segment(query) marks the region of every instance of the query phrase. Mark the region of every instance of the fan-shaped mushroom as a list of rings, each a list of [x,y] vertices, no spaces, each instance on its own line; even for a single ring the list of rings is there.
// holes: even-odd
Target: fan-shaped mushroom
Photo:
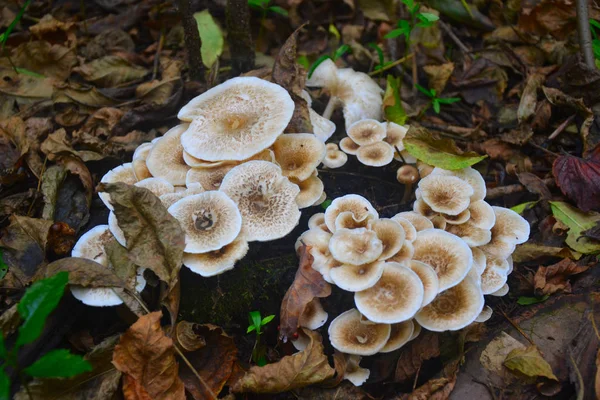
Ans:
[[[390,336],[391,328],[389,324],[365,324],[361,322],[361,315],[359,311],[355,309],[351,309],[341,314],[332,321],[328,329],[329,338],[332,345],[335,349],[344,353],[366,356],[375,354],[384,347]]]

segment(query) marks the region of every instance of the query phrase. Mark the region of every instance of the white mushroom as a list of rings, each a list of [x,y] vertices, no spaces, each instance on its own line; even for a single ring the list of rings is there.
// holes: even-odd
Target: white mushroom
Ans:
[[[360,367],[359,364],[362,358],[361,356],[355,355],[346,355],[346,366],[344,374],[343,379],[350,381],[354,386],[360,386],[366,382],[370,375],[370,370]]]
[[[415,326],[412,319],[395,324],[391,325],[391,330],[390,337],[388,341],[384,347],[379,351],[382,353],[388,353],[396,350],[400,348],[410,341],[414,332]]]
[[[373,144],[362,146],[359,148],[356,154],[358,161],[365,165],[379,167],[384,166],[392,162],[394,153],[393,149],[390,145],[385,142],[378,142]]]
[[[193,183],[184,188],[180,191],[176,191],[172,193],[168,193],[158,196],[162,203],[167,209],[173,204],[177,201],[185,197],[192,195],[201,193],[205,191],[201,184],[197,183]]]
[[[423,302],[421,307],[428,305],[436,297],[439,292],[439,280],[437,275],[434,269],[429,265],[416,260],[412,260],[407,262],[407,266],[414,272],[418,275],[421,280],[423,284],[424,290],[424,295]]]
[[[486,305],[483,309],[479,315],[475,320],[475,322],[479,322],[480,323],[485,322],[490,319],[493,313],[493,311],[490,307]]]
[[[356,292],[367,289],[375,285],[382,275],[385,263],[382,261],[376,261],[372,263],[360,265],[346,265],[348,264],[333,268],[329,271],[329,275],[333,283],[342,289],[347,291]]]
[[[161,137],[154,145],[150,151],[146,160],[146,165],[152,176],[162,178],[176,186],[180,186],[186,184],[186,173],[190,168],[185,162],[183,158],[183,148],[181,144],[181,139],[182,135],[188,127],[188,124],[181,124],[172,128]]]
[[[300,317],[299,322],[300,326],[311,330],[315,330],[319,328],[325,324],[328,318],[328,314],[323,308],[320,302],[319,298],[315,297],[312,301],[308,303],[304,311]]]
[[[153,177],[151,178],[147,178],[138,182],[133,185],[147,189],[155,195],[155,196],[159,197],[165,194],[174,193],[174,186],[164,179],[160,178]]]
[[[370,263],[378,259],[383,250],[382,242],[378,238],[376,233],[365,228],[349,229],[344,228],[335,231],[329,242],[329,249],[332,256],[340,263],[354,265],[361,265]]]
[[[371,215],[376,219],[380,216],[368,200],[359,195],[351,194],[334,199],[326,210],[325,215],[325,222],[328,228],[331,232],[335,232],[335,222],[337,217],[341,212],[348,211],[353,212],[355,220],[359,221],[363,220]]]
[[[359,145],[353,141],[350,137],[345,137],[340,141],[339,146],[340,148],[344,153],[352,155],[356,155],[357,152],[360,147],[360,145]]]
[[[324,192],[324,184],[318,177],[314,176],[310,176],[309,178],[303,181],[297,183],[300,190],[300,192],[296,198],[296,203],[300,209],[305,208],[312,206],[319,200],[321,196]]]
[[[405,233],[403,227],[396,221],[392,219],[388,219],[387,218],[375,220],[370,223],[370,229],[374,231],[383,245],[383,251],[379,258],[381,260],[389,259],[400,251],[405,241]]]
[[[428,229],[434,228],[433,223],[427,218],[413,211],[405,211],[407,212],[402,212],[395,215],[392,219],[394,219],[401,223],[396,217],[400,217],[404,219],[409,221],[413,226],[417,232]]]
[[[352,141],[360,146],[364,146],[381,142],[386,136],[386,129],[385,124],[373,119],[363,119],[352,124],[347,130],[348,137],[352,139]]]
[[[183,260],[183,264],[193,272],[204,277],[209,277],[217,275],[234,268],[236,262],[243,258],[247,254],[249,247],[247,242],[243,239],[238,239],[216,250],[200,254],[184,253]]]
[[[457,215],[469,207],[470,199],[473,194],[473,189],[471,185],[465,181],[455,176],[447,176],[431,174],[419,181],[418,188],[423,199],[434,211],[450,215]]]
[[[408,128],[400,125],[393,122],[388,122],[386,125],[386,135],[383,140],[392,146],[396,151],[400,151],[404,150],[403,139],[405,138]]]
[[[333,169],[339,168],[346,164],[348,160],[346,153],[338,150],[328,150],[325,156],[322,161],[324,166],[328,168]]]
[[[284,176],[297,181],[302,181],[308,179],[324,158],[326,152],[324,143],[319,140],[315,135],[306,133],[304,134],[283,134],[278,137],[273,146],[273,150],[275,154],[275,158],[282,170]]]
[[[361,315],[357,309],[351,309],[341,314],[332,321],[328,329],[329,338],[332,345],[335,349],[344,353],[366,356],[372,355],[378,352],[384,347],[390,336],[391,328],[389,324],[365,324],[361,322]]]
[[[470,167],[465,168],[460,170],[447,170],[440,168],[436,167],[431,171],[431,175],[450,176],[454,176],[459,178],[467,182],[471,186],[473,190],[473,194],[471,196],[471,201],[476,201],[485,199],[486,193],[486,185],[484,180],[481,174],[476,170]]]
[[[102,178],[100,183],[117,183],[119,182],[132,185],[138,181],[134,173],[133,168],[131,163],[126,163],[115,168],[107,172]],[[114,209],[110,201],[110,195],[105,192],[98,193],[100,198],[107,208],[112,211]]]

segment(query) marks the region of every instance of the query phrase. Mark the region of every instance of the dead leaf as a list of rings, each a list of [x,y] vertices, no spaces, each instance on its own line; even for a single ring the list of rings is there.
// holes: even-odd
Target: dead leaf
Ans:
[[[126,53],[134,52],[135,48],[135,44],[129,34],[122,30],[117,28],[111,28],[113,29],[108,29],[93,37],[84,47],[80,49],[81,54],[87,59],[96,59],[118,51]]]
[[[76,24],[73,22],[66,22],[60,21],[49,14],[45,14],[35,25],[29,26],[29,31],[39,39],[47,40],[53,43],[63,43],[67,42],[67,47],[73,47],[76,43]]]
[[[360,388],[355,386],[349,382],[346,381],[333,388],[324,388],[317,386],[310,386],[297,391],[298,400],[351,400],[373,400],[374,398]]]
[[[177,400],[185,400],[185,391],[183,383],[178,376],[178,364],[175,358],[175,352],[172,340],[165,335],[160,326],[161,312],[153,312],[138,319],[121,337],[113,353],[113,365],[120,371],[134,379],[134,384],[142,387],[152,399]]]
[[[584,272],[589,268],[589,265],[581,266],[578,265],[570,259],[563,259],[563,260],[555,264],[546,267],[542,266],[539,267],[533,279],[535,294],[538,296],[549,295],[561,291],[567,293],[571,293],[571,285],[567,278],[569,277]]]
[[[184,350],[188,352],[198,350],[206,346],[206,342],[205,338],[194,331],[194,328],[197,324],[186,321],[182,321],[177,324],[175,330],[175,337],[179,346]]]
[[[103,93],[95,87],[91,86],[89,87],[79,86],[73,83],[63,84],[56,84],[53,99],[55,105],[61,105],[74,103],[80,106],[80,110],[85,109],[89,109],[90,113],[95,109],[105,107],[112,107],[121,103],[120,101],[109,96]]]
[[[560,0],[556,1],[544,0],[538,1],[524,2],[518,22],[518,28],[525,32],[542,36],[548,33],[558,39],[564,39],[574,31],[576,30],[576,8],[573,2],[568,0]],[[595,19],[600,19],[600,13],[597,7],[592,2],[590,8],[590,18]]]
[[[66,223],[62,222],[55,222],[50,229],[47,242],[47,251],[49,254],[53,254],[57,256],[65,256],[70,253],[77,240],[76,234],[75,230]]]
[[[331,285],[324,280],[321,274],[312,268],[313,257],[309,253],[310,247],[303,245],[300,250],[300,263],[293,282],[283,298],[280,313],[280,338],[285,341],[296,333],[300,327],[299,322],[300,317],[309,303],[316,297],[323,298],[331,295]]]
[[[80,151],[73,149],[70,141],[67,137],[67,132],[63,127],[48,136],[41,145],[40,150],[47,155],[50,160],[54,160],[58,155],[60,153],[64,152],[72,154],[80,158],[85,162],[99,160],[105,157],[104,155],[91,151],[84,150]]]
[[[82,226],[86,224],[89,217],[89,207],[90,203],[89,198],[84,190],[78,177],[71,175],[65,167],[58,165],[53,165],[44,172],[41,189],[44,197],[44,207],[41,215],[45,219],[57,222],[63,222],[73,227],[78,231]]]
[[[304,330],[311,340],[305,350],[292,355],[283,357],[280,361],[262,367],[254,366],[239,380],[232,386],[232,391],[238,393],[279,393],[321,382],[332,377],[336,371],[329,364],[327,358],[323,352],[322,338],[320,334],[314,331]]]
[[[576,260],[580,258],[581,254],[572,252],[568,247],[555,247],[531,242],[527,242],[518,246],[512,256],[514,263],[520,263],[530,261],[543,257],[548,257],[571,258]]]
[[[0,66],[0,93],[4,96],[12,99],[20,105],[28,105],[43,100],[51,98],[54,91],[53,78],[38,77],[17,73],[11,68],[4,67]]]
[[[459,368],[459,363],[456,361],[444,366],[443,377],[431,379],[411,393],[401,396],[396,400],[445,400],[450,398],[450,395],[455,386]]]
[[[500,332],[497,336],[492,339],[481,353],[479,360],[482,366],[488,371],[501,377],[503,381],[509,382],[515,379],[504,366],[504,362],[509,353],[516,349],[525,349],[526,346],[505,332]]]
[[[429,80],[429,88],[436,90],[437,93],[442,93],[447,84],[448,80],[454,71],[454,63],[449,62],[444,64],[436,65],[427,65],[423,67],[423,69],[427,75]]]
[[[14,400],[102,400],[113,399],[116,395],[121,379],[121,372],[115,369],[111,362],[114,349],[120,336],[111,336],[93,348],[84,358],[91,363],[93,370],[68,379],[35,379],[28,384],[27,391],[24,387],[15,395]],[[27,396],[29,391],[31,397]]]
[[[538,348],[534,345],[531,345],[525,348],[518,348],[511,351],[507,356],[503,364],[510,370],[520,376],[531,378],[544,377],[558,381],[558,380],[554,374],[550,365],[543,357]]]
[[[38,280],[50,277],[61,271],[65,271],[69,272],[69,283],[72,284],[87,287],[125,287],[125,282],[117,276],[114,271],[92,260],[75,257],[68,257],[53,262],[47,265],[36,275],[35,280]]]
[[[528,122],[535,114],[537,104],[538,92],[545,79],[545,75],[540,73],[533,73],[528,76],[525,82],[525,86],[522,93],[517,113],[519,123]]]
[[[79,73],[85,80],[93,83],[102,87],[112,87],[141,79],[149,73],[147,69],[133,64],[120,56],[109,55],[90,62],[79,67],[74,68],[73,72]]]
[[[131,260],[137,265],[150,269],[172,289],[177,282],[185,245],[185,236],[178,221],[169,214],[158,198],[147,189],[121,183],[113,184],[100,184],[97,190],[109,193],[114,212],[128,244],[128,253]]]
[[[181,71],[184,65],[182,61],[178,60],[174,60],[166,57],[161,57],[160,62],[162,79],[143,83],[136,88],[136,97],[142,99],[145,103],[150,104],[164,105],[180,86],[181,78]]]
[[[305,27],[302,25],[289,37],[281,48],[275,61],[272,74],[272,80],[287,90],[295,104],[293,116],[285,130],[286,133],[294,133],[313,132],[313,128],[310,120],[308,103],[301,97],[301,93],[305,86],[306,75],[307,71],[297,63],[297,42],[299,31]]]
[[[578,208],[585,212],[592,210],[600,210],[600,145],[597,145],[585,158],[581,158],[570,155],[562,155],[555,160],[552,169],[554,177],[558,186],[564,194],[576,202]]]
[[[399,382],[403,382],[413,377],[420,368],[424,361],[440,356],[439,335],[431,332],[426,332],[404,347],[397,362],[394,381]]]
[[[526,188],[530,192],[539,195],[541,199],[548,200],[552,199],[552,194],[542,179],[535,175],[531,173],[527,172],[516,174],[519,180]]]
[[[183,346],[180,325],[185,330],[194,334],[196,338],[190,341],[190,335],[185,335],[185,345],[192,348],[199,347],[195,351],[186,352],[185,355],[201,377],[203,381],[199,381],[187,365],[181,364],[180,369],[180,376],[184,383],[186,390],[192,395],[195,400],[206,400],[216,398],[233,373],[234,365],[237,360],[237,350],[233,338],[224,333],[221,328],[210,324],[201,325],[183,321],[178,324],[178,341]],[[205,346],[197,347],[204,342]]]
[[[77,63],[76,54],[74,50],[57,44],[53,45],[46,41],[36,41],[26,42],[13,49],[12,54],[12,60],[15,65],[33,72],[62,81],[66,80],[71,75],[71,70]]]

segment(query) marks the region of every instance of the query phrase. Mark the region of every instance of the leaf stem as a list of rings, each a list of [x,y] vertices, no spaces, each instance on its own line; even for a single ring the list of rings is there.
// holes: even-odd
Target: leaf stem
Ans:
[[[377,70],[373,71],[368,74],[370,76],[374,76],[385,71],[390,69],[410,59],[414,56],[414,53],[410,53],[404,57],[397,60],[388,64]]]

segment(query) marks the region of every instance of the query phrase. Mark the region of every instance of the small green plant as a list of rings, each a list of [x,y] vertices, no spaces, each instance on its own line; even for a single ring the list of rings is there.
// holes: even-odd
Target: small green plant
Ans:
[[[332,201],[331,199],[326,199],[322,204],[321,202],[321,207],[324,211],[325,210],[331,205]]]
[[[249,314],[249,325],[247,329],[247,333],[256,332],[256,338],[252,354],[252,360],[259,366],[263,366],[267,364],[265,356],[265,349],[261,342],[262,327],[266,325],[274,319],[275,315],[270,315],[263,318],[262,319],[260,311],[250,311]]]
[[[541,303],[547,300],[550,296],[549,295],[545,295],[541,297],[530,297],[522,296],[518,298],[517,303],[518,304],[523,306],[526,305],[531,305]]]
[[[0,279],[3,279],[8,271],[8,267],[6,263],[4,261],[4,255],[2,249],[0,249]]]
[[[340,44],[341,36],[338,30],[334,24],[329,24],[329,31],[336,39],[338,47],[330,54],[326,54],[319,57],[310,67],[308,73],[308,78],[310,78],[317,67],[324,61],[328,59],[335,61],[351,50],[350,46],[346,44]]]
[[[425,12],[419,12],[420,4],[412,0],[402,0],[402,2],[407,8],[411,17],[411,21],[405,20],[399,20],[397,23],[397,28],[391,31],[384,36],[386,38],[398,38],[396,37],[404,36],[407,43],[409,43],[410,35],[414,27],[421,27],[425,28],[433,26],[435,22],[439,20],[438,16],[434,14]]]
[[[597,68],[598,67],[600,67],[600,39],[598,38],[598,34],[596,31],[597,29],[600,30],[600,22],[596,21],[597,20],[590,19],[589,21],[591,30],[592,38],[592,47]]]
[[[430,100],[430,104],[433,108],[435,112],[439,114],[441,110],[441,104],[451,104],[460,101],[460,98],[457,97],[443,98],[438,97],[435,89],[427,89],[420,85],[416,84],[417,89],[422,93],[427,96]]]
[[[273,12],[281,15],[287,17],[288,15],[288,11],[282,8],[282,7],[270,5],[271,0],[248,0],[248,3],[251,8],[256,10],[261,13],[261,19],[264,20],[269,12]]]
[[[24,368],[18,365],[18,351],[24,345],[34,342],[41,334],[48,316],[57,306],[63,295],[65,287],[68,282],[68,272],[59,272],[55,276],[35,282],[26,291],[18,305],[17,310],[23,322],[19,328],[16,341],[11,350],[6,349],[3,337],[0,333],[0,400],[9,400],[11,382],[6,372],[6,367],[11,367],[16,371],[23,381],[26,375],[41,378],[68,378],[92,370],[90,363],[78,355],[74,355],[65,349],[51,350],[30,365]]]

